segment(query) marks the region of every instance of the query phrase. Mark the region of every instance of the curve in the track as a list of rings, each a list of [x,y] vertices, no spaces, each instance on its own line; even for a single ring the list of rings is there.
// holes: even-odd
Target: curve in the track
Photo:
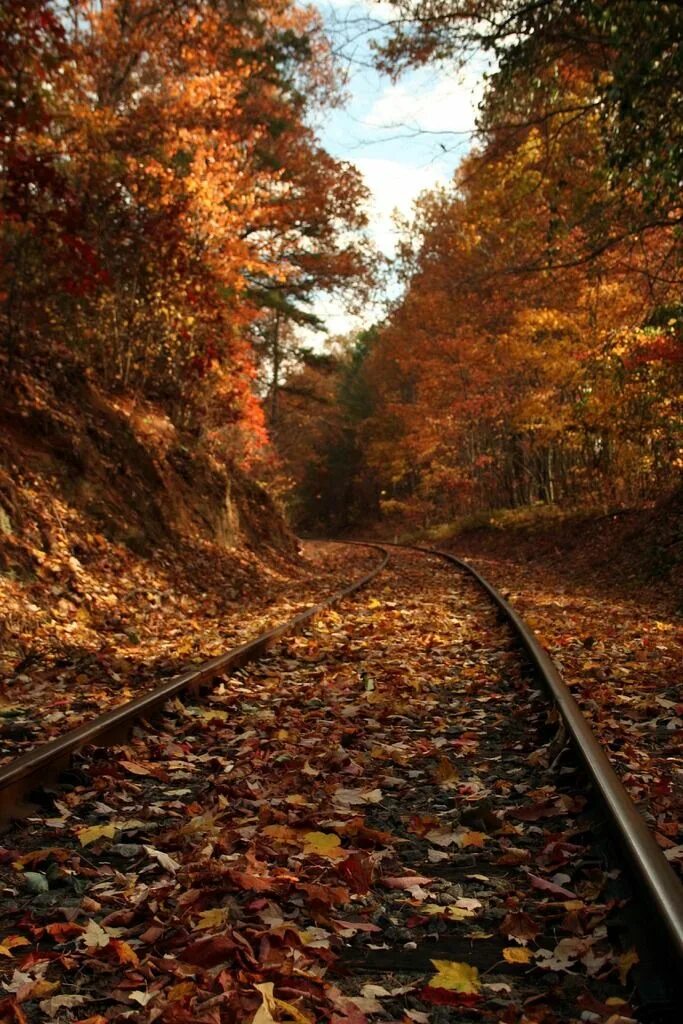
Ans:
[[[630,868],[643,904],[655,915],[656,927],[648,929],[673,968],[679,972],[683,966],[683,886],[657,844],[645,821],[618,777],[607,756],[553,662],[530,628],[494,586],[467,562],[447,552],[419,545],[402,545],[384,541],[381,545],[419,551],[441,558],[473,577],[487,593],[510,624],[528,655],[541,681],[559,710],[569,735],[604,810],[616,841]]]

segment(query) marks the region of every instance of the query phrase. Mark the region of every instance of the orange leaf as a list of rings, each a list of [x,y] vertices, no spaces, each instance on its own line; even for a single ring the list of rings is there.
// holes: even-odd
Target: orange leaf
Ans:
[[[132,774],[142,776],[148,776],[153,775],[151,771],[143,765],[135,762],[125,761],[120,761],[119,764]]]
[[[112,939],[109,945],[115,952],[120,963],[129,963],[136,966],[139,964],[139,959],[134,949],[129,944],[124,941],[116,939]]]

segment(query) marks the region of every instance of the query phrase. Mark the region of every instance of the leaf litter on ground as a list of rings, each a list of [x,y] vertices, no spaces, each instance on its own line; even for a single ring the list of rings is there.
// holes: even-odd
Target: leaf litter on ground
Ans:
[[[628,894],[618,868],[610,861],[572,767],[550,768],[533,755],[555,730],[549,705],[533,686],[513,638],[476,586],[436,560],[403,553],[371,589],[323,616],[306,634],[283,641],[264,660],[223,679],[206,698],[170,701],[160,721],[137,728],[127,745],[83,752],[73,778],[46,813],[9,829],[0,852],[4,946],[0,1022],[37,1020],[54,1013],[63,1021],[205,1023],[328,1021],[335,1024],[395,1021],[435,1024],[448,1020],[556,1022],[630,1020],[632,977],[639,961],[616,913]],[[30,872],[40,872],[47,887],[34,892],[27,881]],[[130,765],[156,766],[152,773],[130,773]]]

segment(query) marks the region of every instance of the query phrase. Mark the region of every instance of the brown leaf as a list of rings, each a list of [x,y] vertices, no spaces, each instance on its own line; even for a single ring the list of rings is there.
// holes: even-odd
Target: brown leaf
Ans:
[[[204,967],[211,967],[230,959],[235,950],[241,947],[228,935],[224,934],[201,939],[187,946],[182,953],[182,961]]]
[[[529,941],[534,939],[540,931],[531,916],[523,912],[510,912],[503,920],[499,928],[500,933],[508,938],[515,938],[521,941]]]

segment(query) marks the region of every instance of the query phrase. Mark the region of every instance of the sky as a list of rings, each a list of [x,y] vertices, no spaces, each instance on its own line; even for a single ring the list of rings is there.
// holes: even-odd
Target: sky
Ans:
[[[372,67],[370,40],[381,35],[392,16],[391,5],[371,0],[315,0],[346,76],[348,101],[343,108],[327,112],[316,126],[323,145],[335,157],[353,162],[360,171],[371,194],[369,208],[370,234],[382,254],[393,256],[398,235],[391,218],[395,210],[409,216],[414,200],[425,189],[446,183],[470,146],[476,111],[483,85],[483,67],[472,66],[461,74],[447,68],[423,69],[405,74],[395,83]],[[326,297],[319,301],[314,310],[325,322],[330,336],[371,325],[381,314],[381,307],[368,308],[361,316],[352,316],[344,307],[342,300]],[[322,340],[311,335],[304,340],[318,348]]]

